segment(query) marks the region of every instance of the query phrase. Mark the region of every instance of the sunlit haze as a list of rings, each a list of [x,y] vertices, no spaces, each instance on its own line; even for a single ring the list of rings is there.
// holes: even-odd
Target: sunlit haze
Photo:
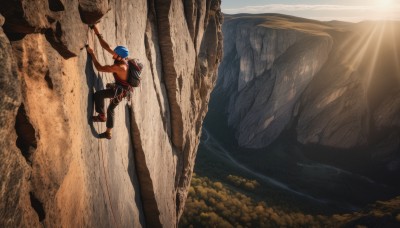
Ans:
[[[319,1],[303,0],[284,0],[280,1],[274,0],[249,0],[245,1],[239,0],[226,0],[222,2],[222,11],[227,14],[249,13],[253,14],[264,13],[278,13],[302,17],[324,21],[336,20],[353,22],[357,22],[367,20],[400,20],[400,0],[367,0],[363,1],[357,0],[335,0],[323,0]]]

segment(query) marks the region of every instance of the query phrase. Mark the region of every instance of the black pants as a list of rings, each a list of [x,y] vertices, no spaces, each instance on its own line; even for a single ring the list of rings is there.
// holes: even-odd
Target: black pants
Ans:
[[[105,114],[105,110],[104,108],[105,104],[104,99],[107,98],[112,98],[109,105],[107,109],[107,116],[106,127],[109,128],[113,128],[114,124],[114,117],[115,115],[114,110],[118,105],[121,99],[125,97],[126,95],[126,91],[122,89],[107,89],[98,91],[94,94],[95,106],[95,110],[100,114]]]

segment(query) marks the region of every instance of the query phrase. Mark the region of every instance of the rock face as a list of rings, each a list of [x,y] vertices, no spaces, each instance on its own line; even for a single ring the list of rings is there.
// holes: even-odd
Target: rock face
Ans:
[[[262,148],[271,144],[286,129],[295,129],[297,141],[303,144],[313,144],[344,149],[354,148],[376,144],[385,138],[392,138],[391,145],[397,149],[399,136],[396,129],[398,125],[399,103],[398,98],[399,91],[400,59],[398,55],[400,48],[395,42],[400,36],[399,22],[369,22],[354,24],[335,22],[326,23],[280,15],[239,15],[226,17],[223,27],[224,37],[224,59],[219,70],[219,77],[215,91],[225,97],[229,97],[227,108],[228,124],[234,128],[239,145],[248,148]]]
[[[349,26],[338,32],[331,32],[336,43],[327,62],[311,83],[302,98],[297,129],[299,141],[303,143],[315,143],[332,147],[337,147],[345,149],[372,145],[386,138],[397,132],[396,120],[399,113],[399,104],[396,95],[400,92],[399,68],[400,60],[397,56],[400,50],[395,40],[400,37],[399,22],[386,23],[362,23]]]
[[[223,90],[230,91],[231,95],[228,109],[229,115],[228,124],[237,129],[236,133],[239,144],[245,147],[256,148],[263,147],[274,141],[291,120],[295,105],[307,86],[326,61],[331,50],[333,41],[327,33],[317,33],[311,29],[304,31],[296,29],[280,29],[278,24],[287,22],[278,17],[272,17],[268,20],[262,17],[248,17],[228,19],[224,25],[225,43],[224,60],[221,65],[219,83]],[[294,26],[290,21],[287,26]]]
[[[0,103],[2,108],[0,114],[1,128],[0,179],[0,227],[7,227],[140,227],[175,227],[183,209],[192,172],[203,120],[206,113],[210,93],[214,85],[217,70],[222,54],[221,16],[219,0],[193,1],[144,1],[106,0],[90,1],[76,0],[34,1],[19,0],[15,1],[2,1],[0,22],[4,30],[0,29],[1,94]],[[111,46],[124,45],[130,49],[132,57],[139,58],[145,65],[141,87],[134,90],[131,101],[122,101],[117,108],[112,140],[98,139],[98,134],[105,130],[105,123],[92,123],[93,107],[93,93],[113,81],[111,74],[96,72],[83,47],[87,41],[93,48],[101,64],[112,64],[112,59],[100,46],[96,38],[85,23],[91,24],[101,19],[99,27],[105,39]]]

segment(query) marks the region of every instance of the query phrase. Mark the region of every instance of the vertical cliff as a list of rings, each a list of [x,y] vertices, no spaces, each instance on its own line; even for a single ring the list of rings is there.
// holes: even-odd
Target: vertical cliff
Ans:
[[[291,129],[297,142],[308,145],[312,144],[339,149],[371,149],[383,154],[396,151],[399,147],[398,120],[399,107],[398,103],[399,83],[399,47],[396,40],[400,37],[399,22],[365,22],[356,24],[336,22],[321,22],[288,16],[271,14],[269,15],[245,15],[227,16],[223,27],[224,37],[224,59],[219,70],[218,82],[215,90],[220,96],[229,98],[226,109],[229,125],[234,129],[239,145],[248,148],[263,148],[271,144],[286,130]]]
[[[0,59],[1,105],[0,119],[1,123],[0,184],[0,227],[38,227],[42,225],[50,227],[136,227],[142,226],[157,227],[175,227],[182,212],[193,168],[203,120],[206,113],[210,93],[216,78],[216,70],[222,56],[221,14],[219,0],[191,1],[170,0],[166,1],[150,0],[133,1],[117,0],[31,1],[1,1]],[[93,92],[104,88],[105,84],[113,81],[111,74],[100,73],[95,70],[83,47],[87,41],[91,45],[102,64],[112,64],[112,59],[101,47],[85,23],[91,24],[100,20],[99,27],[105,39],[111,46],[124,45],[128,47],[132,57],[139,58],[145,65],[141,87],[134,90],[131,101],[122,101],[116,110],[116,120],[112,141],[98,139],[98,134],[105,130],[105,124],[91,122],[93,111]]]
[[[325,63],[332,48],[333,41],[330,35],[322,30],[327,27],[321,24],[311,24],[306,20],[298,22],[289,20],[278,16],[239,16],[228,17],[224,25],[225,43],[224,58],[219,71],[218,91],[222,91],[229,98],[227,110],[228,114],[228,124],[236,129],[236,135],[239,145],[250,148],[257,148],[264,147],[274,141],[287,126],[292,118],[292,113],[299,98],[315,75]]]

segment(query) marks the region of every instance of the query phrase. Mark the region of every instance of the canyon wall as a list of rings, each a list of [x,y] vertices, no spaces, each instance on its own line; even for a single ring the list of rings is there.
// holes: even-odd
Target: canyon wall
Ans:
[[[0,18],[0,60],[2,67],[0,71],[1,104],[0,120],[1,124],[0,183],[0,227],[141,227],[176,227],[183,210],[192,173],[203,120],[206,113],[210,94],[216,79],[216,71],[222,56],[221,12],[219,0],[189,1],[170,0],[166,1],[155,0],[141,1],[111,0],[35,1],[20,0],[16,1],[1,1]],[[87,25],[99,22],[98,26],[104,38],[112,47],[123,45],[129,48],[131,57],[139,58],[145,65],[141,86],[133,90],[131,101],[123,100],[116,109],[116,119],[112,140],[99,139],[97,135],[105,130],[105,123],[92,123],[93,107],[93,93],[104,88],[106,84],[113,81],[111,74],[96,71],[84,48],[86,42],[92,47],[101,64],[112,64],[112,57],[101,48],[97,39]]]
[[[305,32],[294,29],[279,29],[262,24],[266,22],[261,18],[245,18],[229,20],[224,26],[225,42],[225,58],[221,65],[220,74],[221,87],[232,91],[228,109],[229,115],[228,124],[236,128],[237,137],[239,144],[245,147],[255,148],[265,146],[273,142],[289,122],[291,118],[291,113],[295,104],[306,87],[325,62],[332,47],[332,38],[326,34],[317,34],[312,31]]]
[[[399,146],[398,118],[400,109],[397,96],[400,91],[400,60],[399,56],[400,48],[396,41],[400,36],[399,22],[364,22],[356,24],[340,22],[321,22],[288,16],[270,14],[268,15],[227,15],[223,26],[224,38],[224,57],[219,70],[219,76],[215,92],[222,97],[226,97],[226,111],[228,118],[228,125],[233,128],[239,145],[248,148],[263,148],[271,144],[284,132],[290,130],[297,142],[307,145],[317,145],[336,149],[374,148],[382,154],[396,152]]]

